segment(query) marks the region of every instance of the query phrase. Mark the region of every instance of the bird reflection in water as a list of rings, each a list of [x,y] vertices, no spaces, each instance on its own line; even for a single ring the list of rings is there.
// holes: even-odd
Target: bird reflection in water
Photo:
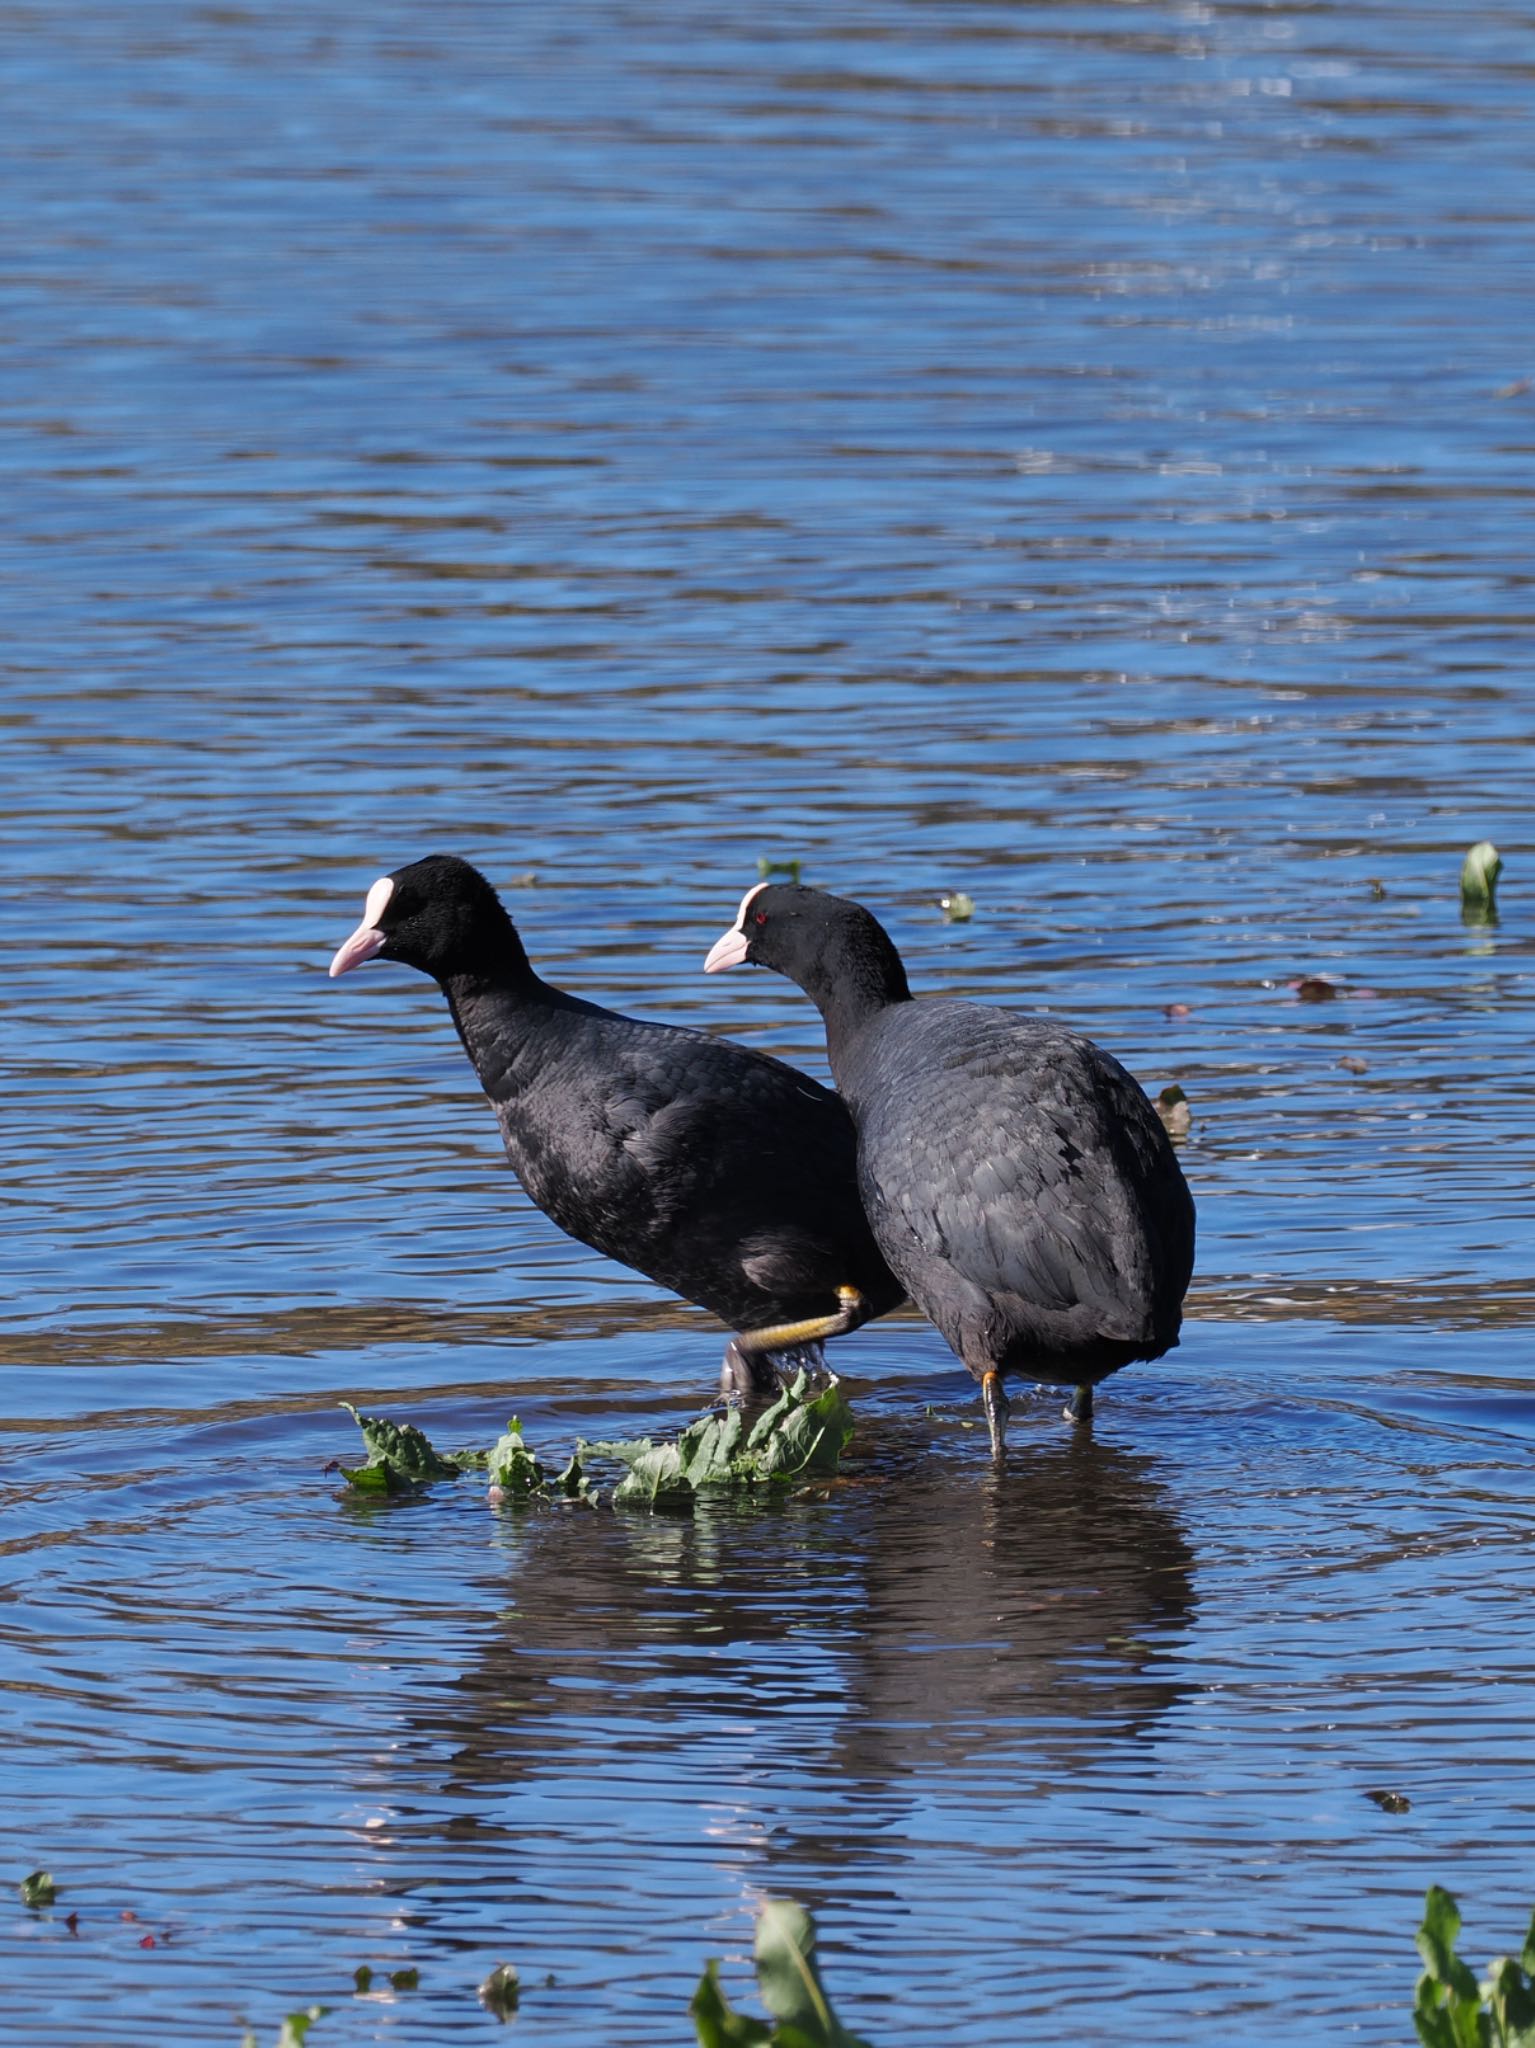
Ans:
[[[906,1412],[864,1420],[864,1455],[826,1489],[784,1501],[704,1507],[690,1518],[553,1513],[500,1520],[505,1576],[488,1595],[500,1618],[478,1661],[431,1709],[434,1739],[452,1745],[452,1790],[489,1792],[481,1826],[513,1825],[519,1787],[577,1771],[595,1803],[642,1779],[650,1797],[676,1808],[707,1807],[693,1826],[776,1862],[779,1851],[841,1863],[883,1838],[915,1800],[958,1793],[1011,1804],[1038,1778],[1084,1767],[1110,1744],[1142,1738],[1181,1695],[1168,1655],[1195,1612],[1194,1556],[1153,1462],[1084,1435],[1021,1437],[1007,1468],[977,1472],[966,1435]]]

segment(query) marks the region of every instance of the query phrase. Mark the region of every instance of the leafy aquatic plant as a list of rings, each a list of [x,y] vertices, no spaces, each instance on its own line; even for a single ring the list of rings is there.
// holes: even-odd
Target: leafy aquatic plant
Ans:
[[[508,1428],[487,1456],[486,1465],[491,1493],[498,1501],[539,1499],[580,1501],[596,1506],[598,1497],[582,1470],[579,1445],[561,1472],[553,1474],[529,1451],[523,1439],[519,1421],[514,1417],[508,1422]]]
[[[1495,845],[1489,841],[1481,841],[1470,847],[1464,859],[1460,879],[1461,898],[1463,915],[1469,922],[1492,922],[1496,920],[1496,890],[1503,863]]]
[[[721,1985],[719,1959],[709,1960],[689,2005],[699,2048],[872,2048],[841,2025],[831,2006],[817,1966],[815,1925],[805,1908],[789,1899],[768,1899],[757,1911],[754,1956],[759,1992],[771,2018],[766,2021],[734,2010]],[[1535,1915],[1520,1955],[1493,1960],[1481,1982],[1454,1951],[1463,1922],[1452,1896],[1435,1885],[1427,1892],[1423,1924],[1415,1940],[1425,1967],[1416,1987],[1414,2021],[1421,2048],[1535,2048]],[[516,1966],[502,1963],[479,1985],[480,2002],[496,2017],[509,2020],[518,2010],[520,1987]],[[330,2009],[315,2004],[286,2017],[276,2048],[303,2048],[310,2026]],[[388,1981],[396,1988],[415,1988],[416,1971],[393,1972]],[[367,1990],[374,1974],[365,1966],[357,1972],[357,1990]],[[241,2048],[259,2048],[254,2032],[246,2034]]]
[[[351,1403],[339,1404],[350,1413],[362,1432],[367,1458],[362,1466],[341,1469],[349,1484],[359,1491],[388,1494],[412,1493],[423,1483],[436,1479],[458,1476],[463,1466],[439,1454],[420,1430],[409,1424],[398,1424],[386,1418],[362,1415]]]
[[[591,1456],[608,1456],[628,1468],[611,1495],[613,1506],[683,1509],[708,1489],[747,1491],[770,1484],[791,1484],[833,1473],[853,1429],[851,1410],[835,1383],[816,1394],[803,1371],[749,1427],[738,1410],[709,1414],[685,1428],[676,1441],[656,1443],[649,1438],[589,1444],[581,1440],[562,1469],[547,1467],[528,1447],[516,1417],[490,1451],[465,1451],[444,1457],[416,1427],[365,1414],[343,1402],[362,1432],[367,1458],[361,1466],[340,1467],[350,1486],[362,1492],[393,1496],[417,1493],[426,1483],[484,1469],[491,1498],[497,1505],[578,1503],[595,1507],[601,1499],[584,1469]]]
[[[759,1990],[774,2024],[734,2012],[720,1985],[718,1960],[710,1960],[689,2006],[700,2048],[870,2048],[842,2027],[832,2010],[815,1961],[815,1930],[810,1914],[793,1900],[771,1899],[763,1902],[757,1918],[754,1954]]]
[[[1192,1112],[1185,1091],[1178,1083],[1169,1083],[1158,1093],[1153,1105],[1170,1137],[1180,1138],[1189,1135],[1192,1122]]]
[[[760,1995],[772,2018],[770,2022],[735,2012],[719,1983],[719,1960],[709,1960],[689,2007],[700,2048],[870,2048],[870,2044],[848,2032],[836,2018],[820,1977],[815,1955],[816,1932],[809,1912],[790,1899],[764,1900],[757,1914],[754,1954]],[[521,2002],[517,1966],[503,1962],[477,1988],[481,2004],[494,2018],[512,2020]],[[275,2048],[302,2048],[311,2027],[332,2009],[316,2003],[286,2016]],[[387,1980],[396,1989],[416,1989],[418,1972],[412,1969],[391,1973]],[[356,1991],[367,1992],[376,1976],[366,1964],[356,1971]],[[260,2048],[255,2032],[246,2032],[241,2048]]]
[[[485,2009],[498,2019],[509,2020],[516,2015],[520,2002],[520,1977],[515,1965],[503,1963],[492,1970],[479,1986],[478,1996]]]
[[[331,2009],[315,2004],[286,2015],[277,2038],[276,2048],[303,2048],[312,2025]],[[256,2035],[251,2031],[243,2037],[242,2048],[260,2048]]]
[[[1426,1894],[1424,1920],[1415,1942],[1425,1967],[1415,1988],[1414,2023],[1422,2048],[1535,2048],[1535,1915],[1519,1958],[1502,1957],[1489,1964],[1487,1977],[1480,1981],[1454,1950],[1463,1921],[1451,1894],[1435,1885]]]
[[[788,1484],[833,1473],[853,1429],[851,1410],[836,1384],[812,1395],[808,1375],[802,1371],[748,1429],[739,1409],[703,1417],[685,1429],[674,1443],[654,1444],[650,1438],[577,1445],[577,1453],[613,1457],[628,1468],[612,1496],[614,1506],[686,1507],[708,1489],[748,1490],[772,1483]]]

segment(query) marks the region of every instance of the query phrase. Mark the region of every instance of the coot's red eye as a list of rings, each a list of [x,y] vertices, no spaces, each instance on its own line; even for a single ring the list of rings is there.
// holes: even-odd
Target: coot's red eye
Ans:
[[[767,922],[767,913],[760,911],[754,914],[754,921],[756,925],[761,926]]]

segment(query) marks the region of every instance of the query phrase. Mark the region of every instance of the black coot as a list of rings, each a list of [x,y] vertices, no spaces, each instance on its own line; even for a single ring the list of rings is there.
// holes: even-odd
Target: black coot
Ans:
[[[747,961],[775,968],[804,988],[824,1016],[831,1070],[859,1133],[859,1188],[880,1249],[903,1286],[982,1385],[994,1451],[1000,1451],[1007,1409],[999,1379],[1011,1371],[1076,1386],[1071,1415],[1090,1418],[1094,1383],[1132,1361],[1155,1358],[1176,1344],[1194,1250],[1194,1204],[1162,1124],[1135,1079],[1097,1045],[1051,1021],[957,999],[912,1000],[900,956],[875,917],[855,903],[797,886],[763,884],[746,895],[734,924],[707,956],[709,972]]]
[[[893,1308],[903,1296],[873,1241],[856,1192],[855,1134],[842,1101],[818,1082],[774,1058],[701,1032],[631,1019],[564,992],[539,979],[497,894],[476,868],[453,856],[430,856],[373,883],[360,925],[330,963],[332,978],[376,957],[412,965],[436,979],[501,1128],[507,1154],[530,1199],[567,1233],[716,1314],[738,1334],[726,1352],[722,1380],[728,1392],[762,1392],[773,1386],[775,1355],[814,1345]]]

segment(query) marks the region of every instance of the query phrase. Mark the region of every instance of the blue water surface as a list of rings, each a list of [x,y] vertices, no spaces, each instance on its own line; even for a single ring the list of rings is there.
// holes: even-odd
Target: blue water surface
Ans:
[[[0,1911],[7,2030],[37,2048],[273,2039],[285,2011],[325,2002],[313,2041],[424,2047],[495,2034],[474,1989],[495,1962],[519,1965],[526,2048],[688,2040],[687,1995],[710,1954],[744,2004],[756,1901],[787,1892],[813,1908],[838,2010],[879,2048],[1407,2041],[1417,1914],[1431,1880],[1460,1897],[1472,1962],[1519,1945],[1535,1900],[1532,946],[1531,24],[1523,8],[879,0],[783,5],[83,1],[4,10],[0,421],[5,1079],[0,1872],[54,1871],[55,1908]],[[843,1478],[810,1495],[671,1518],[495,1511],[472,1478],[402,1504],[359,1504],[329,1467],[356,1447],[343,1397],[482,1444],[516,1411],[537,1447],[676,1428],[710,1397],[723,1332],[557,1233],[519,1194],[436,990],[396,967],[324,979],[375,875],[437,847],[472,857],[501,885],[541,971],[595,999],[732,1033],[826,1071],[815,1012],[776,976],[701,977],[701,958],[768,857],[878,909],[917,985],[1069,1017],[1156,1087],[1185,1087],[1202,1250],[1182,1348],[1106,1387],[1090,1439],[1025,1395],[1006,1472],[989,1468],[972,1387],[932,1331],[897,1316],[838,1347],[859,1428]],[[1457,869],[1484,836],[1508,863],[1498,923],[1462,923]],[[360,1963],[419,1971],[418,1989],[352,1992]]]

